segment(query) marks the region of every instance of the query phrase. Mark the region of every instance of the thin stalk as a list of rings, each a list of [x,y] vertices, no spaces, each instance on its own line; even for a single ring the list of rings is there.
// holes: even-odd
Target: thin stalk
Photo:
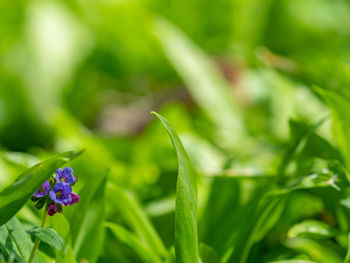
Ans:
[[[36,254],[37,251],[40,243],[40,239],[37,237],[36,236],[35,242],[33,248],[31,252],[30,259],[29,257],[28,263],[32,263]],[[44,227],[46,223],[48,215],[47,206],[46,207],[44,210],[43,218],[42,220],[41,227]]]

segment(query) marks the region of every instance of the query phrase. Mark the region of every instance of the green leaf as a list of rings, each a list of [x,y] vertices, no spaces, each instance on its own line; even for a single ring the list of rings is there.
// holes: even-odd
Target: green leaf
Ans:
[[[96,262],[103,246],[104,236],[104,229],[103,225],[105,206],[105,191],[109,169],[101,175],[97,175],[96,180],[92,180],[83,187],[80,196],[80,202],[74,207],[66,212],[71,223],[71,228],[73,247],[73,251],[78,261],[82,259],[86,259],[90,262]]]
[[[64,215],[60,213],[58,213],[54,216],[53,216],[48,219],[48,223],[52,228],[56,230],[59,235],[63,238],[63,249],[59,251],[55,250],[56,256],[56,262],[65,263],[72,263],[76,262],[73,252],[71,248],[71,237],[70,226]]]
[[[289,123],[290,125],[290,134],[291,132],[290,144],[287,149],[283,157],[278,169],[278,175],[282,176],[285,175],[288,166],[292,164],[292,160],[301,153],[311,135],[313,135],[322,124],[325,120],[323,119],[312,125],[307,125],[297,122],[291,119]]]
[[[42,241],[57,249],[58,250],[62,250],[64,245],[64,240],[60,236],[54,229],[50,228],[44,228],[37,226],[32,229],[31,233]]]
[[[338,254],[338,252],[333,249],[328,243],[323,244],[309,239],[299,237],[295,238],[287,239],[285,243],[286,246],[300,253],[305,253],[310,259],[315,261],[319,263],[327,263],[331,262],[334,263],[339,263],[343,262],[343,261],[342,257]]]
[[[5,226],[15,245],[19,252],[19,253],[24,260],[28,260],[29,257],[33,246],[33,244],[30,238],[30,237],[23,228],[19,220],[15,217],[12,218],[12,219],[7,222]]]
[[[315,220],[306,220],[302,222],[295,225],[290,228],[287,234],[289,238],[300,237],[312,238],[321,239],[325,239],[333,237],[337,235],[337,232],[328,225],[322,222]]]
[[[159,118],[167,130],[175,149],[176,149],[178,160],[178,165],[179,169],[178,174],[176,190],[175,226],[175,245],[176,261],[183,263],[193,263],[198,262],[199,258],[198,241],[197,219],[196,215],[197,205],[197,191],[196,174],[179,138],[178,137],[175,131],[168,121],[158,113],[152,112],[154,114]]]
[[[201,243],[199,248],[200,252],[200,258],[202,263],[220,263],[222,262],[220,258],[216,252],[209,246],[203,243]]]
[[[135,232],[139,237],[139,238],[145,242],[147,247],[152,250],[154,254],[158,255],[160,259],[169,258],[168,252],[163,243],[161,239],[152,225],[150,221],[142,209],[131,194],[123,189],[115,185],[111,185],[110,188],[108,199],[112,201],[117,209],[122,215],[125,221]]]
[[[346,256],[344,262],[345,263],[350,263],[350,232],[348,235],[348,244]]]
[[[232,255],[229,256],[227,262],[231,262],[234,263],[239,262],[241,263],[246,262],[249,255],[249,252],[254,244],[266,235],[266,234],[276,223],[279,219],[285,205],[285,196],[270,196],[268,190],[270,186],[265,184],[261,186],[260,190],[256,194],[252,199],[250,203],[245,206],[234,215],[237,217],[242,217],[231,221],[231,228],[226,228],[228,238],[224,246],[227,254],[233,247]],[[235,231],[231,230],[235,227]]]
[[[238,207],[240,190],[238,180],[233,180],[225,176],[215,176],[211,185],[210,193],[203,213],[199,225],[199,232],[201,236],[201,240],[207,244],[214,247],[216,246],[213,243],[219,244],[219,241],[214,242],[216,237],[220,231],[211,231],[214,229],[222,229],[224,223]]]
[[[11,260],[15,260],[17,262],[24,262],[19,254],[19,252],[14,243],[5,225],[4,225],[0,227],[0,257],[0,262],[11,262]]]
[[[81,152],[66,152],[55,156],[47,160],[36,165],[28,170],[18,177],[14,183],[1,191],[0,194],[0,226],[7,222],[11,218],[22,208],[32,195],[43,183],[58,168],[68,161],[78,156]]]
[[[31,251],[33,247],[33,243],[30,238],[30,237],[25,230],[19,220],[15,217],[14,217],[4,225],[0,227],[0,246],[8,255],[8,256],[20,261],[20,263],[22,259],[25,263],[27,261],[30,255]],[[44,263],[48,262],[47,258],[40,252],[39,252],[36,258],[36,262]]]
[[[283,194],[300,189],[309,189],[316,188],[331,187],[339,191],[346,188],[350,186],[348,176],[342,165],[338,161],[330,160],[326,160],[314,158],[311,163],[310,171],[308,171],[307,175],[302,176],[298,175],[300,178],[292,178],[288,183],[289,186],[285,188],[276,190],[271,193],[275,194]]]
[[[315,91],[322,96],[332,111],[333,121],[333,131],[334,137],[341,152],[345,161],[346,167],[350,170],[350,140],[349,136],[350,130],[350,117],[348,113],[350,109],[350,99],[343,95],[330,90],[325,90],[315,87]]]
[[[114,235],[118,240],[118,241],[127,246],[130,247],[141,260],[142,262],[149,263],[158,263],[162,262],[154,252],[144,245],[142,241],[134,234],[127,230],[123,227],[119,225],[107,222],[105,225],[107,227],[111,230]]]
[[[281,261],[272,261],[267,263],[316,263],[315,261],[303,260],[283,260]]]

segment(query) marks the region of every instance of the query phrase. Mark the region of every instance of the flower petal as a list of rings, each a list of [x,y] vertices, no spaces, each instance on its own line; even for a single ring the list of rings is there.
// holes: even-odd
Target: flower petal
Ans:
[[[72,197],[69,195],[64,195],[62,199],[62,203],[66,205],[71,203],[72,201]]]
[[[49,196],[51,200],[56,201],[56,191],[54,190],[52,190],[49,192]]]
[[[68,184],[64,183],[61,184],[63,185],[61,189],[62,189],[63,192],[69,195],[72,191],[72,187]]]
[[[50,188],[50,184],[48,180],[46,180],[42,186],[44,189],[49,190]]]
[[[73,176],[73,169],[70,167],[65,167],[63,171],[64,175],[67,177]]]
[[[64,174],[64,170],[62,168],[58,168],[60,169],[57,169],[55,173],[56,173],[56,178],[58,182],[59,180],[59,178]]]

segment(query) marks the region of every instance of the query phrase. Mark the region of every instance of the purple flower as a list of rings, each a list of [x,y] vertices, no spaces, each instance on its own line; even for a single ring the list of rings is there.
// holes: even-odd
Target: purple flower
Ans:
[[[66,204],[71,202],[72,200],[71,194],[72,190],[72,188],[69,184],[65,183],[57,183],[54,187],[49,193],[49,195],[50,199],[59,204]]]
[[[39,189],[35,192],[33,196],[37,197],[38,198],[42,197],[47,195],[50,189],[50,185],[48,180],[44,182],[40,188],[41,189]]]
[[[52,216],[57,213],[57,208],[55,204],[50,204],[48,207],[48,215],[51,216]]]
[[[75,183],[76,179],[74,175],[73,174],[73,169],[70,167],[66,167],[63,169],[59,168],[56,172],[56,177],[58,184],[59,182],[63,183],[67,183],[71,185]]]
[[[72,199],[70,203],[67,203],[64,205],[69,206],[70,206],[74,204],[79,202],[80,198],[78,194],[74,193],[71,193],[70,195]]]

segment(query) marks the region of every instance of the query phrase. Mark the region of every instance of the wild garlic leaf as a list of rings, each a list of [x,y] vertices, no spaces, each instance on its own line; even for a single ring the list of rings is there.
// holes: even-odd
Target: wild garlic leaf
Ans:
[[[197,221],[197,191],[196,174],[181,142],[174,129],[166,119],[158,113],[153,112],[161,121],[167,130],[177,154],[178,160],[178,174],[176,190],[175,226],[175,246],[176,262],[187,263],[193,263],[198,262],[199,258]]]

